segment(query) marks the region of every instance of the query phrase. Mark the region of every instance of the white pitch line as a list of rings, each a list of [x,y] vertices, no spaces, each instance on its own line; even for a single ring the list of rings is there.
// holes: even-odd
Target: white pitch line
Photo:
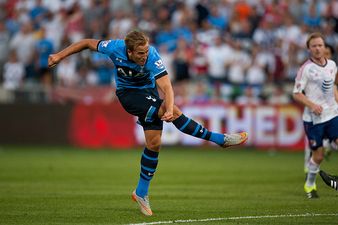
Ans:
[[[338,213],[321,214],[315,213],[307,213],[305,214],[290,214],[272,215],[252,216],[248,216],[230,217],[216,218],[196,219],[176,220],[167,221],[147,222],[140,223],[126,224],[127,225],[148,225],[165,224],[182,223],[201,222],[219,221],[232,220],[251,219],[273,218],[302,217],[308,217],[327,216],[338,216]]]

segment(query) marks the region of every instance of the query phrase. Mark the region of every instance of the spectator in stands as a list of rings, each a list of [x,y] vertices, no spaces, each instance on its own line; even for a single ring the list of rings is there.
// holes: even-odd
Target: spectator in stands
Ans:
[[[67,12],[66,22],[65,27],[65,32],[69,37],[72,43],[77,41],[83,38],[85,30],[83,29],[85,28],[83,11],[81,10],[80,5],[78,2],[74,2],[72,6]]]
[[[253,33],[253,39],[254,43],[261,45],[264,48],[269,49],[273,46],[275,39],[275,34],[273,29],[273,25],[270,17],[261,20],[258,27],[257,28]]]
[[[0,82],[2,77],[3,71],[3,67],[7,59],[9,51],[10,34],[9,32],[6,28],[4,21],[0,21]]]
[[[210,102],[211,99],[209,94],[208,87],[209,86],[207,82],[204,81],[206,80],[201,79],[200,80],[196,80],[193,84],[194,88],[192,92],[193,93],[189,95],[191,96],[190,102],[191,102],[194,104],[201,104]]]
[[[58,84],[62,86],[69,87],[76,87],[79,83],[80,78],[77,71],[76,60],[77,56],[75,55],[64,60],[59,64],[56,70],[56,79]]]
[[[255,91],[251,86],[246,86],[248,87],[244,88],[243,95],[237,96],[235,100],[235,103],[241,105],[258,105],[262,102],[261,100]]]
[[[285,90],[283,89],[283,85],[281,84],[277,85],[273,89],[272,93],[267,96],[267,103],[271,105],[278,105],[287,104],[291,102],[291,100],[289,96]]]
[[[85,27],[85,31],[86,37],[100,38],[108,36],[109,32],[106,28],[108,27],[113,15],[110,13],[110,9],[109,4],[110,1],[106,0],[99,1],[95,0],[91,0],[90,3],[89,7],[84,10],[84,17],[86,26]]]
[[[34,27],[34,28],[39,29],[41,24],[43,23],[48,13],[49,13],[47,8],[42,4],[42,0],[36,0],[35,4],[29,12],[29,15]]]
[[[206,51],[206,57],[208,65],[208,77],[209,81],[213,84],[218,83],[218,84],[223,83],[226,81],[227,77],[227,73],[226,66],[229,62],[233,56],[232,53],[233,53],[233,49],[223,41],[222,36],[218,35],[215,39],[215,43],[207,48]]]
[[[36,74],[37,77],[45,87],[50,87],[52,84],[52,74],[49,68],[48,67],[48,56],[54,52],[54,49],[53,42],[46,37],[46,31],[44,27],[41,27],[40,32],[40,39],[37,41],[35,50],[36,56],[35,70],[37,75]]]
[[[240,85],[244,85],[246,81],[245,78],[246,71],[249,67],[251,62],[249,54],[246,52],[244,48],[238,40],[233,40],[232,43],[232,48],[233,50],[231,54],[232,58],[228,65],[229,67],[228,77],[228,81],[233,84]]]
[[[253,45],[251,51],[251,61],[249,66],[247,70],[246,71],[246,83],[254,87],[260,94],[264,84],[267,80],[266,71],[266,57],[264,53],[262,51],[259,45]]]
[[[178,45],[176,49],[173,54],[173,67],[175,79],[176,82],[186,81],[190,79],[191,76],[190,73],[189,67],[191,62],[192,56],[192,50],[190,46],[188,44],[185,39],[181,38],[179,38],[177,45]]]
[[[136,22],[132,15],[130,15],[126,12],[122,11],[114,11],[112,20],[110,21],[109,28],[110,36],[114,37],[115,38],[122,38],[126,35],[128,31],[134,27]]]
[[[78,78],[76,86],[82,87],[91,86],[104,85],[100,83],[100,78],[97,73],[94,72],[91,67],[86,64],[83,64],[83,63],[78,66]],[[109,79],[108,77],[107,79]],[[111,82],[110,83],[111,85]]]
[[[214,4],[210,6],[210,13],[207,18],[208,21],[213,27],[218,29],[222,31],[226,30],[229,21],[227,21],[227,20],[220,12],[217,4]]]
[[[110,59],[108,56],[98,52],[96,52],[92,54],[90,59],[94,69],[97,75],[97,81],[96,81],[98,85],[111,85],[112,83],[112,74],[113,64],[112,64]]]
[[[204,20],[201,22],[201,26],[200,29],[197,30],[196,37],[197,41],[205,45],[210,46],[214,44],[217,37],[221,35],[221,31],[213,27],[208,20]]]
[[[65,12],[61,10],[60,11],[53,13],[51,13],[47,14],[46,19],[43,24],[44,30],[45,28],[46,38],[52,41],[55,50],[59,49],[60,47],[63,43],[61,43],[63,38],[65,34],[65,26],[64,21],[66,17]]]
[[[176,50],[177,46],[177,42],[178,38],[174,31],[170,22],[165,22],[167,23],[162,24],[157,33],[154,40],[155,43],[158,48],[161,48],[162,45],[165,45],[169,52],[172,52]]]
[[[306,10],[304,15],[302,19],[303,19],[303,23],[310,27],[314,29],[316,29],[320,27],[321,21],[320,11],[317,6],[317,1],[311,1],[309,6]]]
[[[270,86],[281,80],[286,80],[286,86],[293,81],[296,66],[305,60],[308,53],[300,47],[304,47],[308,33],[314,28],[323,33],[327,38],[327,42],[336,50],[338,43],[338,9],[338,1],[328,1],[324,0],[308,1],[292,0],[289,5],[284,0],[268,1],[252,1],[248,0],[230,1],[195,0],[183,1],[170,0],[152,1],[135,0],[131,1],[88,0],[84,1],[62,0],[30,0],[28,1],[10,1],[0,2],[0,21],[5,24],[10,37],[10,44],[2,47],[8,46],[16,50],[19,60],[25,64],[25,73],[29,81],[35,76],[31,54],[35,44],[35,35],[41,26],[46,27],[46,37],[52,41],[55,50],[59,50],[64,45],[63,41],[69,38],[72,42],[82,37],[99,39],[123,37],[127,30],[135,27],[147,31],[159,51],[163,45],[167,45],[170,55],[176,48],[180,38],[183,37],[192,48],[190,63],[187,68],[192,78],[205,76],[207,68],[206,62],[207,56],[207,48],[214,45],[216,37],[220,35],[239,39],[239,43],[248,52],[252,51],[253,45],[258,45],[261,50],[259,55],[263,55],[265,77],[269,77]],[[222,85],[218,94],[222,95],[225,100],[233,81]],[[280,74],[277,65],[284,65],[286,77],[281,76],[282,79],[276,79]],[[26,35],[21,34],[29,22],[35,24]],[[85,53],[78,56],[79,61],[88,60],[89,56]],[[252,71],[244,71],[245,75],[256,71],[257,67],[247,68]],[[0,65],[2,56],[6,55],[5,51],[0,50]],[[228,63],[228,67],[236,67],[234,63]],[[79,73],[79,67],[76,67],[75,72]],[[0,38],[0,48],[1,50],[1,41],[7,42]]]
[[[166,66],[168,73],[169,77],[172,82],[175,80],[174,63],[174,54],[171,52],[169,52],[166,45],[163,45],[159,48],[159,52],[162,57],[162,59],[165,65],[168,65]]]
[[[32,80],[32,79],[36,81],[36,78],[34,68],[34,52],[35,48],[36,40],[34,36],[34,32],[32,24],[29,20],[28,22],[22,24],[20,31],[14,35],[14,36],[10,43],[10,49],[16,51],[17,56],[19,61],[24,64],[25,68],[25,78],[28,79]]]
[[[209,4],[207,0],[199,0],[195,6],[196,14],[197,23],[199,27],[202,27],[202,23],[206,20],[207,20],[208,15],[210,14],[208,6]]]
[[[158,25],[156,19],[153,15],[153,13],[149,8],[145,8],[145,9],[141,11],[141,16],[139,20],[138,19],[137,27],[138,27],[146,32],[150,34],[153,34],[157,28]]]
[[[194,40],[193,45],[193,58],[191,61],[190,69],[193,79],[203,79],[207,78],[208,70],[208,60],[206,54],[207,46],[198,42],[197,40]]]
[[[16,51],[12,50],[9,54],[8,61],[4,64],[3,83],[3,87],[8,90],[16,90],[20,87],[22,86],[25,73],[23,63],[19,61],[17,56]]]

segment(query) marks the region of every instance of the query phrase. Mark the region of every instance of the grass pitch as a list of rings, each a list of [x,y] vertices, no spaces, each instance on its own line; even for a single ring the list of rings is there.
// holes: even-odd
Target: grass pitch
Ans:
[[[158,224],[172,223],[185,224],[312,224],[338,224],[338,193],[326,186],[318,176],[317,183],[319,199],[307,200],[303,191],[304,178],[303,167],[303,153],[265,152],[235,148],[225,151],[218,148],[205,149],[199,148],[163,148],[160,154],[159,166],[150,188],[150,198],[154,216],[145,218],[139,211],[136,204],[132,202],[130,196],[138,181],[141,150],[121,150],[117,151],[107,150],[94,151],[64,147],[20,147],[6,146],[0,148],[0,225],[18,224],[22,225],[75,224],[129,224],[133,223]],[[333,154],[329,161],[323,162],[322,168],[332,173],[338,174],[338,154]]]

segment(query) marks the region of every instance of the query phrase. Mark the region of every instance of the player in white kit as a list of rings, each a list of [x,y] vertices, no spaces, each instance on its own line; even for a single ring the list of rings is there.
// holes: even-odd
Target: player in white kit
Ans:
[[[308,172],[306,181],[304,185],[304,189],[308,198],[316,198],[318,197],[315,179],[324,156],[323,139],[326,138],[338,144],[338,100],[337,81],[336,77],[337,73],[337,67],[334,61],[325,58],[324,54],[325,48],[325,40],[321,33],[313,33],[309,35],[306,44],[310,54],[310,58],[302,65],[297,74],[294,87],[293,94],[294,99],[304,106],[304,111],[303,116],[305,133],[309,141],[309,144],[312,151],[312,155],[308,163]]]
[[[324,153],[324,158],[328,161],[330,156],[334,151],[338,151],[338,145],[336,145],[334,141],[331,142],[330,143],[328,139],[324,139],[323,141]],[[305,141],[304,156],[304,171],[307,176],[308,169],[307,165],[311,157],[311,149],[309,145],[307,138]],[[335,53],[334,48],[332,45],[325,43],[325,48],[324,55],[326,59],[332,59],[334,54]],[[310,122],[311,122],[311,119],[310,114],[307,119],[303,121]],[[338,78],[337,76],[336,80]]]

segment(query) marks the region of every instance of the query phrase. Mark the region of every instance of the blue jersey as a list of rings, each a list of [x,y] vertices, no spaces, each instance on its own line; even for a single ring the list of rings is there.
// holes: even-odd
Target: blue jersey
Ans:
[[[38,64],[39,68],[48,68],[48,56],[53,53],[54,49],[53,44],[50,40],[46,39],[41,39],[43,40],[38,41],[36,45],[36,49],[38,53]]]
[[[127,88],[135,88],[139,89],[150,88],[155,88],[155,80],[167,74],[166,69],[157,51],[153,46],[149,46],[149,52],[147,60],[144,66],[141,66],[128,59],[127,53],[127,49],[124,40],[105,40],[99,42],[97,49],[100,52],[108,55],[113,62],[115,66],[113,72],[117,90]]]

